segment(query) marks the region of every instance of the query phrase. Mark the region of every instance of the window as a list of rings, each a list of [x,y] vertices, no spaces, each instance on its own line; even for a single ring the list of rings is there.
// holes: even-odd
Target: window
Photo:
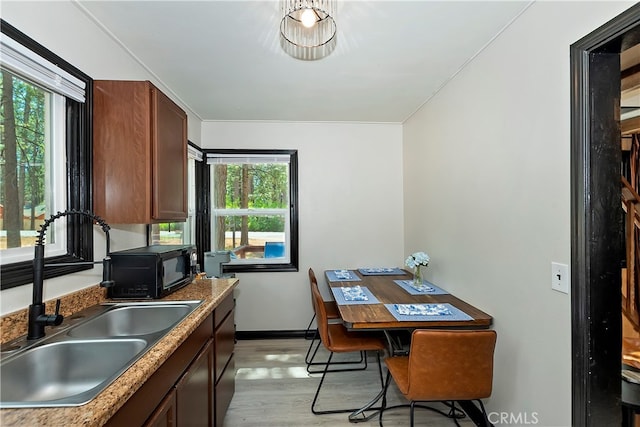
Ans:
[[[225,272],[268,271],[297,271],[298,267],[297,183],[297,150],[210,150],[206,151],[207,162],[211,168],[211,247],[213,251],[231,251],[231,262],[225,266]]]
[[[0,110],[0,258],[1,289],[5,289],[31,282],[33,251],[36,235],[45,219],[52,214],[66,209],[91,210],[90,180],[91,142],[91,78],[32,40],[4,21],[0,20],[2,36],[0,40],[0,91],[2,95]],[[66,221],[59,221],[47,229],[46,246],[47,264],[72,262],[93,259],[93,229],[91,224],[83,218],[73,216]],[[45,279],[92,268],[91,265],[63,265],[45,268]]]
[[[196,234],[195,230],[196,214],[196,196],[197,192],[196,169],[196,163],[203,161],[203,155],[201,150],[196,146],[189,142],[187,167],[188,181],[187,195],[188,199],[188,207],[187,220],[184,222],[176,222],[152,224],[149,227],[149,244],[158,245],[167,244],[165,245],[184,244],[196,245]]]

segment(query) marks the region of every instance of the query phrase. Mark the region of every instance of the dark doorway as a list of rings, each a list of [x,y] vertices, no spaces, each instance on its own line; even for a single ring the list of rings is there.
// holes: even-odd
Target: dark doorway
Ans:
[[[572,426],[620,426],[622,421],[620,397],[621,333],[621,262],[624,258],[624,221],[621,207],[620,170],[621,159],[619,114],[620,110],[620,52],[640,42],[640,4],[637,4],[571,46],[571,178],[572,320]]]

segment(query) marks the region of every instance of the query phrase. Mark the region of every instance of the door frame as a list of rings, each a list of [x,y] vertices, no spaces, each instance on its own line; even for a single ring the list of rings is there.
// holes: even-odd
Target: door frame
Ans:
[[[621,347],[621,264],[624,259],[624,223],[621,205],[620,182],[620,64],[619,52],[640,42],[640,4],[636,4],[572,45],[570,49],[571,77],[571,267],[573,272],[571,282],[572,350],[572,426],[595,426],[621,425],[620,381]]]

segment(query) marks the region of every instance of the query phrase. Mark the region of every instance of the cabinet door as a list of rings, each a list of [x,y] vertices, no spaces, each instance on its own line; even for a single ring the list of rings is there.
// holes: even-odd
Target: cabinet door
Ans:
[[[154,219],[165,220],[185,220],[187,215],[187,117],[185,112],[164,94],[152,86],[152,101],[154,106],[153,125],[153,163],[152,170],[154,186],[153,191],[153,205],[152,210]]]
[[[226,317],[217,325],[214,333],[215,361],[215,375],[214,379],[215,385],[215,427],[221,427],[223,423],[225,415],[235,391],[235,363],[234,359],[235,335],[234,311],[233,306],[234,301],[231,296],[226,300],[231,302],[231,311],[228,312]],[[228,305],[223,303],[217,307],[215,312],[216,314],[221,308],[223,313]]]
[[[146,427],[176,427],[176,411],[177,407],[176,402],[176,392],[174,388],[163,400],[158,407],[144,425]]]
[[[152,169],[150,85],[146,82],[101,80],[94,83],[93,142],[93,211],[109,223],[147,223],[151,216],[152,193],[151,188]]]
[[[126,224],[144,224],[168,221],[184,221],[187,217],[187,115],[180,107],[148,81],[94,81],[93,162],[93,210],[109,223]]]
[[[231,311],[222,323],[218,327],[215,331],[215,382],[218,382],[228,362],[233,354],[235,345],[235,334],[234,311]]]
[[[225,368],[215,387],[215,427],[222,427],[224,423],[224,419],[228,408],[235,392],[235,377],[236,373],[234,356],[232,355]]]
[[[207,344],[185,373],[176,386],[177,400],[177,420],[178,426],[211,426],[214,419],[214,409],[212,403],[213,389],[211,369],[213,362],[213,341],[209,340]]]

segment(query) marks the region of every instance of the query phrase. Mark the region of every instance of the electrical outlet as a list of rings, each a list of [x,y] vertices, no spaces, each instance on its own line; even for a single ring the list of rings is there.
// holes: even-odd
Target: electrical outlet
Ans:
[[[568,294],[569,292],[569,285],[570,281],[569,270],[569,265],[553,262],[552,261],[551,268],[551,288],[556,291]]]

